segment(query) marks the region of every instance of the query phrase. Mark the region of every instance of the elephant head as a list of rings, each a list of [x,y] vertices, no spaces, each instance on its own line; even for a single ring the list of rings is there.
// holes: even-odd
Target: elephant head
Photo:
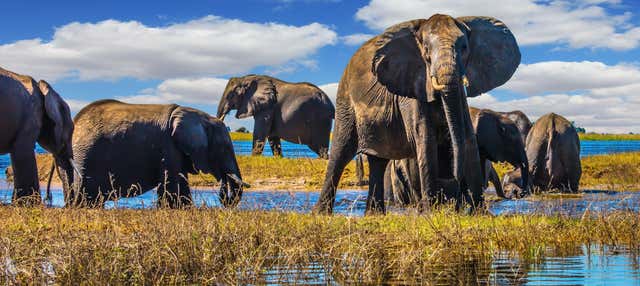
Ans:
[[[477,111],[471,111],[477,114],[477,118],[475,118],[475,126],[480,154],[487,158],[490,162],[507,162],[518,169],[528,170],[529,166],[524,143],[522,140],[520,130],[514,122],[507,117],[495,112],[488,110]],[[520,178],[525,186],[528,184],[528,172],[525,172]]]
[[[242,195],[243,188],[250,186],[242,181],[240,171],[235,156],[231,139],[226,127],[222,121],[192,108],[179,107],[171,114],[171,136],[178,148],[189,159],[185,162],[187,170],[191,173],[201,172],[211,174],[221,183],[220,198],[224,206],[228,207],[237,205]]]
[[[226,87],[218,106],[217,117],[223,121],[227,113],[234,109],[237,110],[235,117],[239,119],[253,116],[262,112],[267,112],[272,109],[276,102],[276,90],[275,85],[272,79],[262,76],[251,75],[243,77],[230,79]]]
[[[503,191],[511,197],[514,198],[521,198],[529,194],[530,188],[530,181],[525,183],[523,179],[523,173],[527,178],[529,175],[528,169],[518,168],[508,172],[503,176],[502,185]],[[524,169],[524,173],[522,172]]]
[[[427,20],[421,19],[402,23],[387,29],[378,41],[372,68],[380,83],[393,93],[404,96],[415,97],[420,100],[441,104],[447,122],[452,148],[452,173],[457,180],[461,179],[465,162],[464,141],[471,137],[471,123],[466,101],[466,97],[474,97],[503,84],[512,76],[520,62],[520,52],[514,36],[504,23],[496,19],[488,17],[466,17],[456,18],[446,15],[435,14]],[[424,94],[427,98],[419,98]]]
[[[73,161],[72,140],[72,135],[74,130],[74,126],[69,107],[57,92],[44,80],[38,81],[38,91],[42,94],[43,98],[44,113],[41,131],[38,138],[38,143],[45,149],[54,155],[54,162],[58,167],[58,173],[63,183],[63,188],[68,191],[73,186],[75,165]],[[47,195],[50,200],[49,188],[47,188]]]

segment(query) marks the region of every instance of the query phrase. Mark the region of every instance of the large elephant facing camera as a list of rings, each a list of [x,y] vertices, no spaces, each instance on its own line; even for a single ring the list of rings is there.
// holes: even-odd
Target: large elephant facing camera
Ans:
[[[521,134],[517,124],[503,114],[487,109],[479,109],[471,107],[469,110],[472,122],[477,139],[478,148],[482,164],[483,182],[483,188],[487,188],[490,180],[493,184],[499,197],[507,198],[502,189],[501,180],[492,166],[491,162],[507,162],[517,169],[528,170],[528,162],[524,143],[521,138]],[[389,195],[389,201],[402,205],[412,205],[417,203],[421,198],[419,179],[417,172],[418,167],[415,158],[390,161],[385,172],[385,194]],[[523,181],[528,183],[528,177],[524,176]],[[444,189],[450,193],[445,195],[451,196],[451,190]]]
[[[221,183],[220,200],[226,206],[232,206],[238,203],[242,194],[242,188],[248,185],[242,181],[229,134],[223,122],[199,110],[175,105],[128,104],[114,100],[103,100],[92,103],[81,110],[75,118],[76,130],[73,137],[73,150],[81,177],[76,180],[77,190],[71,190],[65,198],[67,205],[99,207],[107,200],[123,197],[135,196],[157,187],[159,206],[180,207],[193,204],[188,183],[188,174],[204,173],[211,174]]]
[[[315,85],[308,83],[289,83],[272,77],[261,75],[249,75],[244,77],[230,78],[218,106],[217,117],[223,120],[227,113],[236,108],[236,118],[244,118],[253,116],[255,121],[253,135],[253,143],[252,154],[257,155],[261,154],[264,148],[265,140],[268,139],[274,156],[282,156],[280,139],[299,144],[305,144],[322,158],[326,158],[328,149],[332,122],[335,110],[333,104],[325,93]]]
[[[369,190],[366,209],[368,213],[384,213],[383,176],[388,159],[417,158],[422,198],[420,205],[422,210],[437,197],[439,188],[437,178],[453,181],[473,205],[482,204],[482,184],[479,155],[467,104],[467,97],[474,97],[503,84],[512,76],[520,61],[520,55],[516,40],[504,23],[491,17],[465,17],[457,18],[438,14],[426,19],[419,19],[395,25],[363,44],[352,57],[340,81],[336,104],[336,118],[329,161],[321,196],[315,207],[318,212],[331,213],[339,180],[346,165],[359,152],[367,154],[370,169]]]
[[[74,178],[71,143],[71,139],[74,128],[68,105],[48,83],[42,80],[37,82],[31,77],[17,74],[0,68],[0,154],[10,153],[14,176],[14,182],[13,203],[40,203],[40,193],[39,180],[34,151],[36,141],[46,150],[53,154],[63,185],[70,186]]]

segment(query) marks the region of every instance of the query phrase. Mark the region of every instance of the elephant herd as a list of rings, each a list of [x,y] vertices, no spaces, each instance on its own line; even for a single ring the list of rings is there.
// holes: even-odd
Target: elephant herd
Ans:
[[[219,102],[216,118],[200,110],[178,105],[130,104],[114,100],[100,100],[86,106],[71,120],[69,107],[48,83],[0,69],[0,154],[10,153],[14,171],[14,203],[40,203],[39,185],[34,150],[36,142],[53,154],[55,169],[62,182],[67,206],[101,206],[107,200],[138,195],[152,189],[157,189],[160,206],[181,207],[192,204],[188,175],[202,172],[213,175],[221,184],[220,199],[224,206],[236,206],[248,184],[243,181],[224,118],[233,109],[237,118],[254,117],[253,155],[261,154],[268,139],[274,155],[282,156],[280,139],[306,145],[322,158],[328,158],[328,164],[320,197],[314,209],[317,213],[331,213],[339,180],[347,164],[358,154],[365,154],[369,164],[369,192],[365,209],[368,214],[385,212],[385,194],[392,201],[403,204],[415,204],[421,210],[435,203],[453,199],[458,206],[468,202],[473,208],[483,204],[483,192],[490,180],[501,197],[520,197],[535,189],[559,188],[577,192],[580,178],[579,142],[577,133],[567,120],[553,113],[543,116],[533,125],[521,111],[503,113],[469,107],[466,100],[498,87],[509,80],[520,63],[520,53],[515,37],[503,22],[490,17],[459,17],[436,14],[427,19],[419,19],[394,25],[366,42],[356,51],[346,68],[339,84],[335,107],[324,92],[311,83],[289,83],[269,76],[249,75],[230,79]],[[490,162],[507,162],[516,167],[501,180]]]

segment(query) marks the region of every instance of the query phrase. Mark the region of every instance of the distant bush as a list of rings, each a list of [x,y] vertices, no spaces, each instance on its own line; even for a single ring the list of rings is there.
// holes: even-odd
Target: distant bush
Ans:
[[[249,133],[249,129],[248,131],[245,127],[241,127],[239,128],[234,132],[245,133]]]
[[[574,122],[576,121],[571,121],[572,128],[573,126],[574,128],[575,129],[577,133],[586,133],[586,129],[582,127],[580,127]]]

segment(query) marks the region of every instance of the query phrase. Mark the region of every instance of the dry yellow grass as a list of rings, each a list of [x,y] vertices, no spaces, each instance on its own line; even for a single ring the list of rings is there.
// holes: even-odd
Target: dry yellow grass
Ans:
[[[290,276],[314,263],[326,274],[315,279],[334,279],[341,283],[354,282],[375,284],[392,281],[400,281],[416,283],[461,284],[476,282],[478,278],[489,278],[491,261],[496,254],[516,255],[526,263],[537,263],[547,255],[581,253],[581,245],[623,245],[638,251],[640,234],[640,216],[636,213],[621,212],[579,219],[555,216],[521,215],[495,217],[488,215],[464,216],[445,208],[423,216],[409,215],[389,215],[382,217],[355,218],[261,211],[242,211],[214,209],[165,210],[101,210],[24,208],[2,207],[0,212],[3,222],[0,235],[0,284],[15,284],[109,285],[118,284],[265,284],[265,274],[271,269],[283,269]]]
[[[308,190],[312,191],[321,189],[328,161],[320,159],[300,158],[281,158],[266,156],[237,156],[238,163],[240,168],[243,179],[252,185],[251,189],[264,190]],[[339,188],[347,188],[351,189],[366,188],[366,186],[358,186],[355,170],[355,162],[352,162],[345,168]],[[37,162],[40,180],[43,182],[47,181],[52,159],[51,155],[45,154],[37,155]],[[214,177],[210,175],[201,174],[199,175],[189,175],[190,186],[210,187],[217,185]],[[368,178],[368,170],[366,162],[365,165],[365,178]],[[9,167],[7,178],[11,179],[11,170]],[[59,184],[58,176],[54,176],[54,182]]]
[[[243,179],[253,185],[251,189],[260,190],[299,190],[318,191],[322,186],[328,160],[301,158],[278,158],[266,156],[237,156]],[[640,152],[590,156],[582,159],[582,168],[581,189],[597,189],[625,191],[640,191]],[[355,172],[355,163],[351,162],[344,171],[339,188],[356,189],[366,188],[367,186],[357,186],[357,180]],[[210,187],[216,185],[215,179],[209,175],[190,175],[189,179],[192,186]],[[37,159],[40,178],[44,182],[47,178],[50,166],[51,155],[38,155]],[[513,167],[507,164],[493,164],[501,177]],[[54,176],[55,182],[58,182],[57,176]],[[367,172],[364,179],[369,178]],[[366,164],[365,171],[369,171]]]
[[[233,132],[229,132],[232,140],[235,141],[252,141],[252,133]]]
[[[623,141],[636,140],[640,140],[640,134],[608,134],[588,133],[578,133],[581,140],[605,141],[616,141],[620,140]]]

